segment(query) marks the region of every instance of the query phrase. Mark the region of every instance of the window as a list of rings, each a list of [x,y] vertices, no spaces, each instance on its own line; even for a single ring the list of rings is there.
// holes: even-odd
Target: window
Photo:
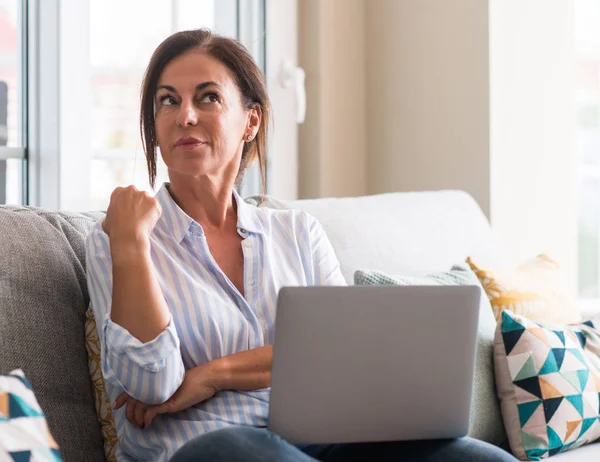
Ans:
[[[600,0],[577,0],[575,4],[576,34],[576,61],[577,133],[577,141],[579,169],[579,292],[581,298],[600,298],[600,28]]]
[[[118,185],[134,184],[142,189],[149,189],[144,156],[138,127],[140,86],[144,70],[155,47],[171,33],[179,30],[207,27],[219,33],[238,38],[250,51],[265,71],[277,125],[277,132],[272,133],[269,148],[280,154],[266,166],[278,180],[269,192],[292,199],[296,190],[296,148],[295,89],[281,83],[280,70],[282,61],[296,63],[296,0],[0,0],[0,202],[21,203],[52,209],[75,210],[106,209],[111,191]],[[260,174],[255,167],[246,174],[242,194],[248,195],[260,192]],[[159,163],[157,183],[166,179],[165,167]],[[273,19],[267,24],[267,10]]]
[[[25,56],[22,38],[25,30],[24,11],[23,1],[17,0],[0,0],[0,204],[21,204],[25,202],[24,174],[25,142],[24,95],[23,89]]]
[[[145,158],[142,150],[139,127],[139,107],[140,87],[144,71],[153,51],[164,38],[176,31],[204,27],[232,36],[238,37],[237,18],[237,1],[225,0],[90,0],[90,27],[91,111],[90,127],[92,158],[90,165],[91,209],[106,209],[112,189],[119,185],[135,184],[137,188],[149,190]],[[167,179],[166,166],[159,160],[157,185]]]

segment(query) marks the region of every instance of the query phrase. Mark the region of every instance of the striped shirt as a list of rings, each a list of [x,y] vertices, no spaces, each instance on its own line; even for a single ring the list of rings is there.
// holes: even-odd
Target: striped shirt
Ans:
[[[302,211],[258,208],[245,202],[234,192],[237,208],[237,230],[241,237],[244,260],[244,297],[219,267],[211,255],[202,227],[177,206],[165,183],[155,196],[164,210],[151,235],[151,256],[161,288],[172,316],[169,326],[151,342],[141,343],[125,329],[111,321],[112,267],[108,235],[104,233],[100,222],[92,229],[86,241],[87,275],[92,309],[96,319],[101,343],[102,371],[111,404],[123,390],[140,401],[150,404],[164,402],[177,390],[187,370],[221,357],[271,344],[274,340],[274,324],[277,294],[282,286],[345,285],[336,256],[324,231],[316,219]],[[270,388],[252,391],[221,391],[212,398],[179,413],[158,415],[146,429],[136,429],[126,420],[125,406],[113,412],[119,443],[116,454],[119,461],[167,461],[184,443],[205,432],[232,425],[266,426]]]

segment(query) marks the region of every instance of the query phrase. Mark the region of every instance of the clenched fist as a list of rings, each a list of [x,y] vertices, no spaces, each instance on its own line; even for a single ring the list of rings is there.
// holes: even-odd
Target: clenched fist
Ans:
[[[152,231],[161,215],[162,210],[157,200],[145,191],[140,191],[132,185],[124,188],[119,187],[114,190],[111,196],[109,205],[102,225],[105,233],[109,236],[111,243],[115,241],[124,242],[147,242]]]

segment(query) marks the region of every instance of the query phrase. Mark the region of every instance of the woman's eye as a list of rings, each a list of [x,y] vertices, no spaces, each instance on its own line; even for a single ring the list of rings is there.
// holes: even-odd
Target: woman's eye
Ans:
[[[167,106],[176,104],[176,102],[175,98],[169,95],[165,95],[159,98],[159,102],[163,105]]]
[[[203,103],[216,103],[219,101],[218,96],[217,94],[213,93],[209,93],[204,96],[201,101]]]

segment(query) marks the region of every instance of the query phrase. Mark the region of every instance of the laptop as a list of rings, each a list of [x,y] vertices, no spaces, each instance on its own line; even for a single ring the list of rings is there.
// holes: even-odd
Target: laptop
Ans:
[[[285,287],[280,290],[276,318],[268,428],[294,444],[324,444],[456,438],[468,433],[481,289],[477,286],[358,286],[340,287],[325,286],[321,287]]]

